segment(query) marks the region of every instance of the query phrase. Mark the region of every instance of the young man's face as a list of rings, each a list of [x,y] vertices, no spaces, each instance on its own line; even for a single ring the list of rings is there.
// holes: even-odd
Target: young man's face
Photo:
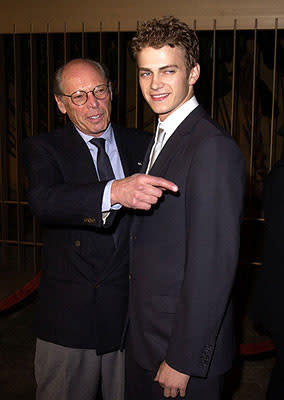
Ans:
[[[167,45],[159,49],[148,47],[143,48],[137,55],[137,60],[139,75],[139,79],[141,90],[145,99],[154,112],[158,114],[161,121],[164,120],[178,108],[193,96],[193,86],[199,76],[199,66],[198,64],[188,73],[186,69],[186,62],[183,49],[179,47],[171,47]]]

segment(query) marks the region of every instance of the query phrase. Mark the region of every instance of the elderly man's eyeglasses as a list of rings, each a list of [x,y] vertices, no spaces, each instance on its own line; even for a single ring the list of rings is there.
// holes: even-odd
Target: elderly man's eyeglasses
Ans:
[[[111,88],[111,83],[106,83],[108,84],[102,84],[97,86],[92,90],[87,92],[85,91],[79,90],[71,94],[72,95],[61,94],[61,96],[70,97],[73,104],[80,106],[85,104],[88,100],[88,94],[91,93],[95,96],[96,99],[100,100],[104,100],[109,94],[109,92]]]

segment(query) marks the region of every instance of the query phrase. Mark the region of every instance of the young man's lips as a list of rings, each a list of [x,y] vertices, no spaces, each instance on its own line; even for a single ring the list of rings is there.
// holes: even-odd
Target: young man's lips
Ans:
[[[163,93],[165,94],[160,94],[150,95],[153,101],[162,101],[166,98],[167,98],[169,94],[167,93]]]

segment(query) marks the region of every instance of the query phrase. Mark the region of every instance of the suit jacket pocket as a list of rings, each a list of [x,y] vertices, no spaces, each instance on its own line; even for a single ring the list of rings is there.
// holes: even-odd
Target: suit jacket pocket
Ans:
[[[150,305],[151,309],[145,318],[144,333],[145,346],[146,346],[153,362],[158,364],[165,358],[168,345],[169,338],[171,335],[178,299],[178,297],[156,295],[152,296]]]

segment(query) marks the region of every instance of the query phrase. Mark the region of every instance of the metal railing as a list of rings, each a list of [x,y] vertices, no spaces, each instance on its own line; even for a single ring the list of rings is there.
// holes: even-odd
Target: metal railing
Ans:
[[[118,123],[147,130],[153,133],[157,120],[141,96],[135,65],[128,52],[129,45],[133,32],[121,32],[119,21],[115,32],[104,32],[102,22],[99,32],[86,32],[84,22],[80,33],[68,32],[68,26],[63,23],[62,32],[52,34],[48,24],[45,33],[33,33],[33,25],[26,34],[17,34],[15,25],[13,34],[0,34],[0,84],[1,88],[0,105],[1,120],[0,125],[0,185],[0,215],[1,221],[0,244],[1,267],[11,267],[17,265],[17,269],[32,268],[35,272],[39,267],[39,251],[41,246],[40,231],[36,219],[31,216],[26,199],[27,182],[22,168],[21,153],[22,140],[27,136],[37,135],[40,131],[51,130],[66,123],[66,117],[60,115],[55,106],[52,91],[52,82],[55,69],[64,62],[77,57],[86,57],[96,59],[109,67],[115,93],[112,118]],[[234,19],[232,29],[225,31],[219,30],[215,19],[211,30],[197,31],[198,21],[193,24],[200,38],[201,56],[201,76],[196,87],[197,97],[207,110],[238,142],[246,159],[248,182],[245,225],[251,233],[248,237],[252,237],[255,230],[260,230],[263,222],[261,204],[261,191],[263,179],[282,152],[283,141],[282,132],[283,117],[280,112],[283,108],[284,82],[283,66],[279,62],[284,46],[284,30],[278,28],[277,17],[269,30],[258,30],[258,21],[254,20],[254,30],[238,30],[238,20]],[[261,258],[261,242],[258,247],[259,254],[250,254],[250,244],[245,252],[248,261],[256,265]]]

